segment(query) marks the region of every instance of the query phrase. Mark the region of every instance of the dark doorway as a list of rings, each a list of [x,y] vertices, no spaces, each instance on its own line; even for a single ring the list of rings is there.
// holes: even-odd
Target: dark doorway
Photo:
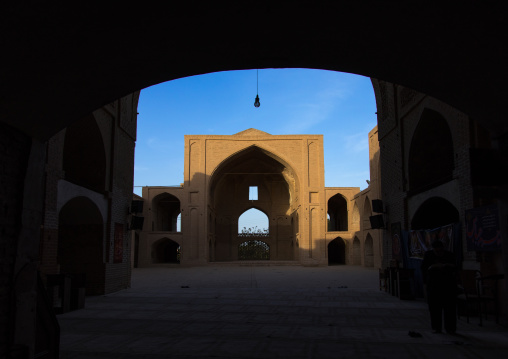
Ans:
[[[86,278],[86,295],[92,295],[103,294],[105,289],[105,268],[103,258],[103,221],[101,213],[95,204],[89,199],[85,197],[76,197],[63,206],[59,215],[58,254],[58,262],[60,266],[60,272],[70,274],[85,274]]]
[[[345,244],[344,240],[340,237],[337,237],[328,244],[328,265],[340,265],[345,264]]]
[[[153,247],[152,255],[153,259],[153,263],[180,263],[180,245],[176,242],[168,238],[163,238],[154,243],[152,249]]]

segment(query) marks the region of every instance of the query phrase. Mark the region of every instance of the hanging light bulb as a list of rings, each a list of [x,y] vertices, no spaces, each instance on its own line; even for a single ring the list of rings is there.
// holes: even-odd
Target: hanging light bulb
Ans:
[[[257,94],[255,100],[254,105],[256,108],[260,107],[260,103],[258,93],[258,68],[257,71]]]
[[[254,105],[256,108],[261,106],[260,105],[259,97],[257,94],[255,100]]]

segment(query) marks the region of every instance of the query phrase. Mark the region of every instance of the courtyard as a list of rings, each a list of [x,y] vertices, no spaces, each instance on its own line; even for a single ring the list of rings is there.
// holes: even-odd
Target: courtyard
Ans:
[[[379,289],[377,269],[352,266],[305,267],[288,263],[237,262],[233,263],[217,263],[207,267],[181,267],[177,265],[164,267],[133,269],[131,288],[103,296],[86,297],[86,308],[58,316],[61,329],[60,358],[340,358],[504,358],[508,349],[508,332],[490,317],[482,327],[478,326],[478,318],[472,316],[469,325],[463,317],[458,322],[458,335],[433,334],[430,329],[427,307],[423,300],[401,300]],[[422,337],[411,337],[409,331],[420,333]]]

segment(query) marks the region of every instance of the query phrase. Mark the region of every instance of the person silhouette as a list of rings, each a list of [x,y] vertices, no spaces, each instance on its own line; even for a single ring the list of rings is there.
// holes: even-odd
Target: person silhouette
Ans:
[[[441,333],[443,318],[444,316],[444,326],[447,333],[451,334],[455,334],[456,330],[456,308],[457,280],[455,262],[455,257],[452,252],[445,250],[443,242],[436,240],[432,244],[432,250],[425,252],[421,267],[422,271],[424,285],[426,286],[427,299],[430,315],[432,329],[434,333]]]

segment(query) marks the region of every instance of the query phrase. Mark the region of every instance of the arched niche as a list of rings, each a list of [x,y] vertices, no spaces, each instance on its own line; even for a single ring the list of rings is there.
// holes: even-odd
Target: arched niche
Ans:
[[[353,265],[361,265],[361,244],[359,239],[355,235],[353,242],[353,250],[352,257]]]
[[[449,181],[453,178],[454,160],[453,138],[448,124],[445,118],[439,113],[433,110],[425,108],[423,112],[411,140],[408,161],[408,170],[409,190],[415,192],[422,191],[440,184]]]
[[[347,202],[345,198],[341,194],[337,194],[328,199],[328,214],[329,216],[328,231],[348,231],[348,213]]]
[[[423,202],[417,210],[411,220],[411,229],[415,230],[418,229],[433,229],[452,223],[459,222],[459,213],[455,206],[445,199],[438,197],[432,197]]]
[[[65,133],[62,168],[65,174],[65,180],[93,190],[97,192],[104,192],[106,184],[106,154],[102,134],[93,115],[91,114],[68,126]]]
[[[355,200],[354,206],[353,204],[353,209],[352,222],[355,226],[359,226],[360,224],[360,212],[357,204]]]
[[[164,193],[155,197],[152,201],[152,230],[155,231],[178,232],[178,221],[180,213],[180,200],[175,196],[168,193]]]
[[[57,260],[60,267],[60,272],[68,274],[85,274],[86,292],[87,295],[94,295],[103,294],[105,289],[105,272],[103,250],[103,244],[104,226],[102,216],[96,205],[88,198],[81,196],[73,199],[66,203],[61,209],[59,213],[58,240],[58,251]]]
[[[365,240],[364,247],[364,263],[365,267],[373,267],[374,265],[374,249],[373,240],[372,236],[368,233]]]
[[[345,251],[346,253],[346,246],[345,242],[341,237],[337,237],[329,243],[327,248],[328,258],[328,265],[334,265],[345,264],[346,262],[345,257],[346,259]]]
[[[179,264],[180,262],[181,249],[179,244],[169,238],[162,238],[153,243],[152,248],[152,263],[175,263]]]

